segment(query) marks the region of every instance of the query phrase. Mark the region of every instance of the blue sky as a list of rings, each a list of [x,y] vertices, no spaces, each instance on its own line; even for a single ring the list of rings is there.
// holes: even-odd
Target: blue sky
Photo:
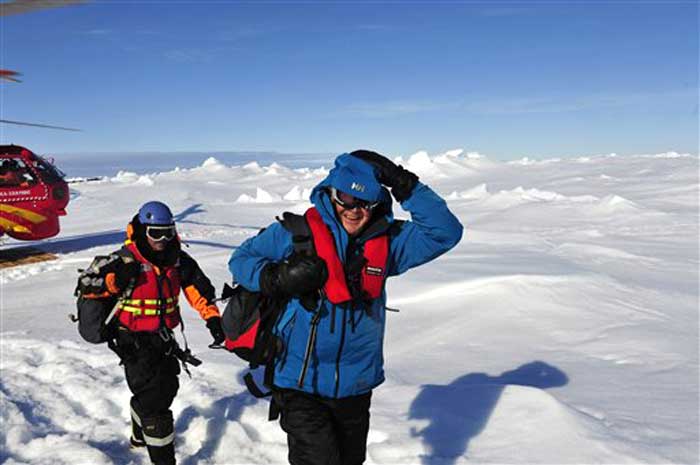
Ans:
[[[95,1],[80,5],[2,18],[1,68],[21,71],[23,84],[2,83],[2,118],[82,128],[83,132],[73,133],[1,125],[0,136],[3,143],[18,143],[44,153],[100,151],[220,151],[229,150],[336,153],[367,146],[396,156],[423,149],[433,152],[462,148],[499,158],[566,156],[605,153],[698,152],[698,5],[697,1],[539,2],[284,2],[193,2]]]

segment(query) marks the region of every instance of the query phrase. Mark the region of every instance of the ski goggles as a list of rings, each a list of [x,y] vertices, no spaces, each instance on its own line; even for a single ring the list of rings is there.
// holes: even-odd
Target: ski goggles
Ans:
[[[332,186],[330,191],[332,200],[346,210],[352,210],[358,208],[365,210],[372,210],[378,206],[380,202],[372,202],[357,198],[344,192],[340,191],[333,187]]]
[[[157,242],[160,241],[169,241],[173,239],[176,235],[176,229],[174,225],[169,226],[146,226],[146,236],[150,239]]]

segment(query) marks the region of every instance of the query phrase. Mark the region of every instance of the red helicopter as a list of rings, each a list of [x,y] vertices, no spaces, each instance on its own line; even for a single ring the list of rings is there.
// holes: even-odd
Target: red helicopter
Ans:
[[[35,240],[48,238],[57,235],[60,229],[58,217],[66,215],[66,210],[70,197],[68,185],[64,179],[65,175],[48,160],[23,147],[15,145],[0,145],[0,236],[6,234],[13,238],[21,240]]]

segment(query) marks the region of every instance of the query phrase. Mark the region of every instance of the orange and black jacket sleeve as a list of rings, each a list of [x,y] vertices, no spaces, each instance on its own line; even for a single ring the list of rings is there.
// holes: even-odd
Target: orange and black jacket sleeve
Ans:
[[[185,252],[181,252],[180,257],[180,275],[182,288],[188,302],[200,315],[205,320],[220,315],[217,307],[213,302],[215,298],[215,289],[208,278],[203,272],[194,259]]]

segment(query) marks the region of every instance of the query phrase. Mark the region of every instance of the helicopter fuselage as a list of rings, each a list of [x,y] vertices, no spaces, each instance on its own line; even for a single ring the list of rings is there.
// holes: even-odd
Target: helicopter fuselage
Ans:
[[[20,146],[0,146],[0,235],[4,233],[18,240],[36,240],[48,238],[57,235],[60,229],[58,217],[66,215],[66,208],[70,198],[69,189],[63,174],[49,161]]]

